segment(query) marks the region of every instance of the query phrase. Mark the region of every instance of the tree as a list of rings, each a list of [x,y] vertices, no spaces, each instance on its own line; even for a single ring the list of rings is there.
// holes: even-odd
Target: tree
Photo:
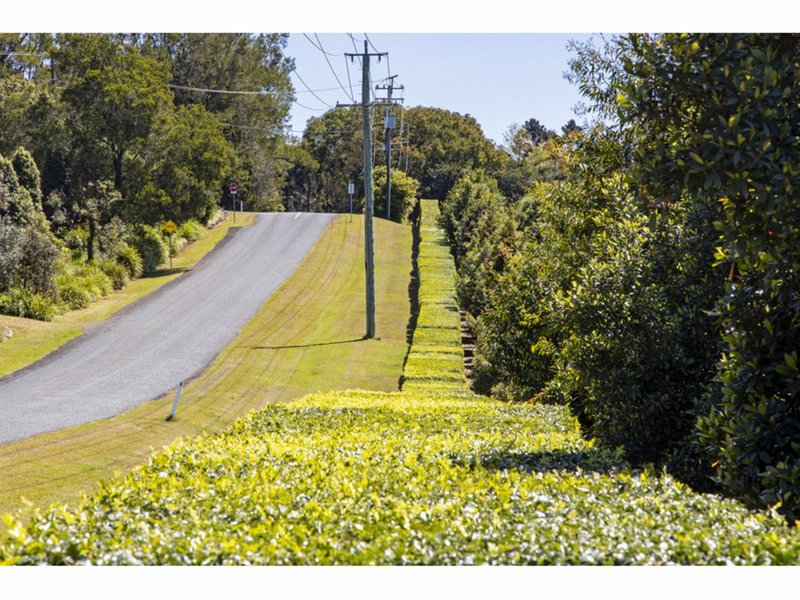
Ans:
[[[179,223],[194,218],[206,223],[212,217],[231,173],[234,161],[234,152],[229,142],[225,139],[219,119],[199,105],[185,105],[162,114],[154,126],[152,135],[147,147],[143,152],[143,158],[132,171],[136,170],[136,181],[132,183],[133,213],[127,218],[153,223],[171,219]]]
[[[562,134],[566,136],[581,131],[581,128],[577,124],[574,119],[570,119],[566,124],[561,127]]]
[[[93,262],[95,255],[95,245],[98,234],[99,227],[108,221],[112,214],[114,208],[122,199],[120,194],[115,188],[113,182],[106,180],[91,182],[82,188],[81,192],[74,201],[73,210],[79,221],[86,224],[88,228],[87,247],[87,262]]]
[[[0,217],[6,217],[15,225],[21,227],[34,226],[39,220],[39,212],[28,190],[21,186],[12,162],[0,155]]]
[[[407,152],[409,153],[407,174],[420,181],[420,197],[443,199],[462,173],[472,169],[483,169],[492,174],[498,172],[503,164],[503,152],[495,147],[493,143],[485,137],[478,123],[473,117],[437,108],[416,107],[404,110],[403,119],[406,133],[399,133],[398,138],[408,142]]]
[[[136,47],[126,44],[121,36],[97,34],[66,34],[57,38],[57,49],[52,52],[65,85],[62,95],[71,112],[69,123],[73,138],[74,160],[72,175],[80,186],[91,180],[106,178],[105,161],[110,165],[115,187],[120,192],[124,191],[123,162],[126,154],[149,135],[156,116],[171,103],[171,93],[168,86],[170,76],[168,65],[150,56],[142,55]]]
[[[713,207],[709,224],[718,238],[706,258],[722,287],[714,305],[723,349],[704,414],[699,421],[701,442],[711,453],[719,483],[750,505],[778,505],[791,521],[800,517],[800,375],[796,354],[800,342],[800,221],[795,194],[800,184],[800,73],[797,66],[800,53],[800,36],[794,35],[628,35],[617,43],[626,75],[614,84],[619,117],[644,143],[637,145],[635,159],[642,166],[640,184],[656,191],[668,190],[676,181],[684,184],[694,206]]]
[[[553,131],[549,130],[535,118],[531,118],[525,122],[522,127],[527,134],[529,140],[534,144],[540,144],[549,140],[555,135]]]
[[[407,175],[403,171],[392,168],[391,198],[392,220],[404,223],[408,221],[418,202],[417,195],[419,186],[419,182]],[[373,173],[374,195],[374,214],[379,217],[385,216],[386,212],[387,184],[387,168],[382,165],[375,168]]]
[[[42,200],[41,179],[39,171],[31,154],[24,147],[19,147],[15,152],[12,158],[12,165],[18,178],[19,184],[29,193],[34,204],[38,210],[42,210]]]
[[[286,154],[284,129],[294,95],[289,75],[294,63],[282,54],[288,38],[287,34],[188,33],[184,34],[147,34],[134,36],[134,41],[144,53],[169,64],[175,89],[176,106],[200,105],[217,116],[224,125],[225,136],[237,153],[236,179],[239,185],[239,197],[248,198],[252,206],[265,208],[279,204],[285,176],[290,164],[281,158]],[[232,90],[246,92],[242,94],[221,94],[203,90]]]
[[[308,156],[304,163],[307,169],[301,185],[313,191],[313,196],[309,194],[310,208],[314,210],[345,212],[349,209],[348,183],[352,181],[356,184],[356,193],[363,198],[363,135],[360,108],[342,108],[328,111],[319,117],[310,119],[304,132],[301,146]],[[376,126],[375,131],[377,136],[378,130]]]

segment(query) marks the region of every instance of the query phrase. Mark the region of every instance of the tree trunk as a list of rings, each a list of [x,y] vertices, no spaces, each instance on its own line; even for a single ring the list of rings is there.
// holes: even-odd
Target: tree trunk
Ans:
[[[87,241],[87,260],[90,264],[94,259],[94,247],[96,235],[96,224],[95,219],[91,218],[89,220],[89,231]]]
[[[116,190],[122,193],[122,165],[124,150],[120,149],[114,152],[113,162],[114,174],[114,181]]]

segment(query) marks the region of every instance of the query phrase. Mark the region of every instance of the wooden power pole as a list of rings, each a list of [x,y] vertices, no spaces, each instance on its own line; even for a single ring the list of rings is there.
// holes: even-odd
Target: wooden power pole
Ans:
[[[363,128],[364,144],[363,159],[364,165],[365,209],[365,256],[366,278],[366,339],[375,338],[375,293],[374,260],[373,217],[374,207],[373,188],[372,165],[370,80],[370,56],[377,56],[379,61],[387,53],[368,53],[368,41],[364,40],[364,54],[345,53],[345,56],[350,57],[351,61],[356,57],[360,57],[362,61],[362,101],[360,105],[363,111]],[[345,105],[337,104],[337,106],[349,106]]]

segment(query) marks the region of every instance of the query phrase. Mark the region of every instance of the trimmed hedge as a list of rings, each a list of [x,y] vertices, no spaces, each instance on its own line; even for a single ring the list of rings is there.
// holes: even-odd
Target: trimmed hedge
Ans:
[[[461,347],[460,318],[454,289],[456,273],[454,263],[443,231],[438,225],[439,205],[437,200],[421,200],[419,252],[418,256],[419,280],[419,312],[412,342],[404,370],[402,390],[407,392],[422,391],[453,392],[467,393],[463,352]]]
[[[665,474],[631,470],[620,458],[581,439],[577,423],[564,407],[508,404],[456,395],[353,392],[311,395],[288,406],[272,406],[244,418],[220,435],[194,441],[179,441],[124,478],[104,485],[75,510],[54,509],[24,527],[10,521],[10,534],[0,550],[0,561],[8,563],[95,564],[565,564],[796,564],[800,555],[800,531],[788,527],[775,512],[751,512],[734,501],[694,493]]]

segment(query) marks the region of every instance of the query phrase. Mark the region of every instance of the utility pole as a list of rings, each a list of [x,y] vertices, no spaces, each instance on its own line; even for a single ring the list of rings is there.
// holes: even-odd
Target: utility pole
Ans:
[[[393,90],[395,89],[394,80],[398,75],[388,77],[389,81],[389,85],[380,86],[376,86],[376,89],[382,89],[387,90],[388,96],[386,100],[386,106],[384,119],[385,141],[385,146],[387,174],[386,218],[391,220],[391,147],[392,131],[395,126],[395,118],[391,114],[391,109],[393,105],[392,98]],[[400,86],[396,89],[404,90],[404,86]]]
[[[365,197],[365,256],[366,278],[366,339],[375,338],[375,296],[373,218],[374,203],[373,194],[372,165],[370,81],[370,56],[377,56],[379,61],[387,53],[368,53],[368,42],[364,40],[364,54],[345,53],[345,57],[350,57],[352,63],[355,57],[362,58],[362,101],[360,105],[342,105],[337,103],[337,106],[361,106],[363,115],[363,127],[364,149],[363,153]]]

